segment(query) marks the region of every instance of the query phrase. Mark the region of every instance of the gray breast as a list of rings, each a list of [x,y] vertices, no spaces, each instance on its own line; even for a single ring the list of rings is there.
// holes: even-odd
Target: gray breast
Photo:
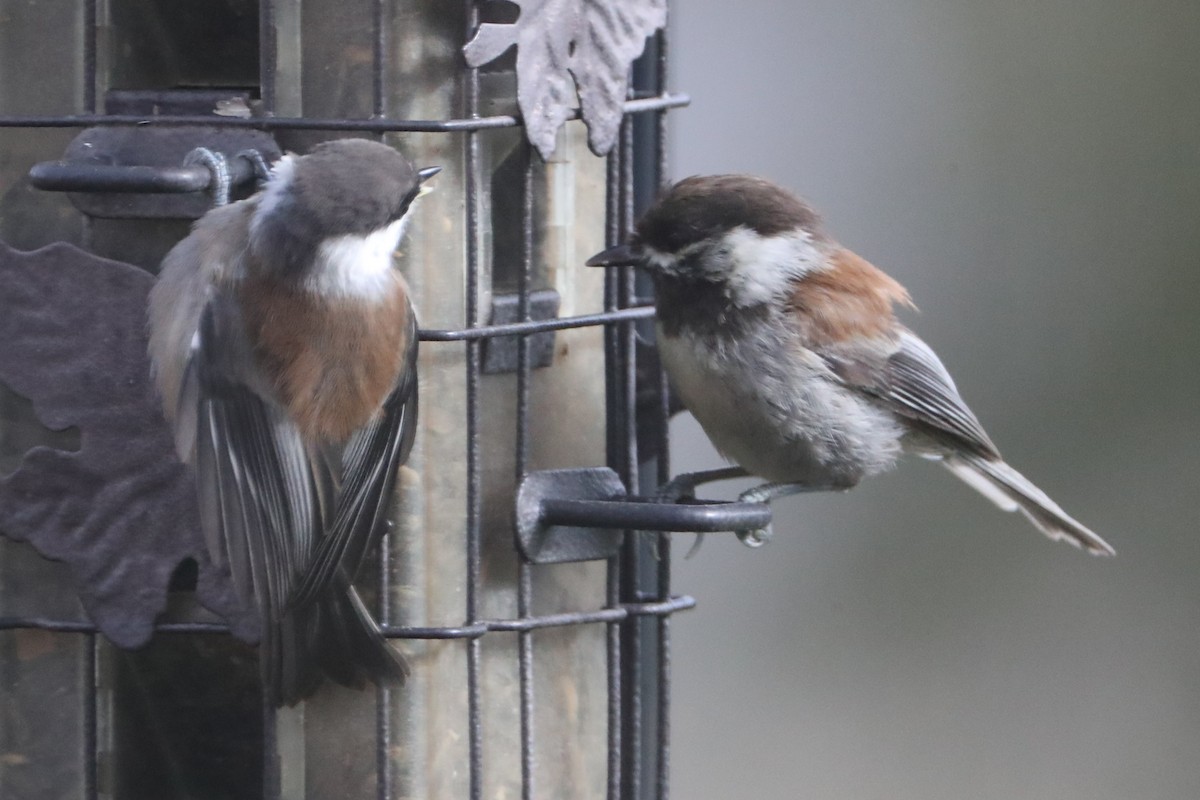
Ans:
[[[888,468],[899,455],[902,428],[890,413],[840,385],[817,356],[791,341],[784,330],[756,337],[702,339],[688,336],[671,336],[659,325],[659,347],[664,365],[678,394],[722,454],[750,472],[772,482],[802,483],[813,486],[845,487],[854,485],[862,476]]]

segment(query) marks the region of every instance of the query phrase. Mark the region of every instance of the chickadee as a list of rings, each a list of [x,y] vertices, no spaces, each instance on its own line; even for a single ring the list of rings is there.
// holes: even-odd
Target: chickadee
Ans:
[[[261,626],[260,663],[264,690],[275,705],[293,704],[314,692],[325,677],[346,686],[404,681],[407,664],[386,642],[351,584],[368,552],[384,532],[398,468],[412,448],[417,418],[417,323],[406,283],[392,258],[426,181],[440,168],[416,169],[397,151],[377,142],[350,138],[321,144],[304,156],[285,155],[275,165],[262,191],[248,199],[210,210],[166,256],[149,302],[150,359],[181,458],[195,466],[204,535],[213,561],[229,568],[239,600],[258,611]]]
[[[640,220],[629,242],[597,254],[586,263],[591,266],[635,265],[649,270],[656,288],[658,348],[672,384],[719,451],[749,473],[773,482],[751,494],[752,499],[765,500],[799,491],[852,488],[863,477],[888,469],[904,451],[934,459],[1006,511],[1020,510],[1045,534],[1105,556],[1116,553],[1105,541],[1064,512],[1046,494],[1005,463],[932,349],[894,318],[893,304],[912,305],[908,292],[893,279],[828,236],[814,211],[791,193],[763,179],[742,175],[688,177],[674,186]]]

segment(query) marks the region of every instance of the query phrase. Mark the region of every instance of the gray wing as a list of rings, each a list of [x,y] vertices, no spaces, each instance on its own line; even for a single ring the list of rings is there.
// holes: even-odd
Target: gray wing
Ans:
[[[193,409],[176,417],[181,422],[195,423],[195,458],[202,523],[210,552],[228,566],[241,601],[258,609],[261,622],[262,670],[269,681],[309,682],[299,675],[311,668],[295,659],[298,620],[287,612],[287,599],[313,545],[321,514],[310,457],[295,427],[279,408],[256,392],[247,365],[241,317],[233,303],[217,297],[203,310],[179,400]]]
[[[415,314],[410,307],[406,355],[397,383],[377,416],[351,439],[343,453],[341,488],[333,517],[290,601],[293,606],[300,607],[320,596],[336,580],[353,581],[366,555],[387,529],[389,508],[399,468],[409,456],[415,436],[418,410],[417,368],[418,334]]]
[[[863,345],[844,345],[821,355],[832,370],[845,384],[875,398],[895,413],[904,417],[931,439],[945,449],[943,463],[959,478],[1007,511],[1021,510],[1036,526],[1052,539],[1063,539],[1095,554],[1112,555],[1116,552],[1102,539],[1065,512],[1037,487],[1005,463],[974,415],[959,396],[953,381],[933,351],[913,333],[902,329],[890,351]]]
[[[835,374],[846,384],[879,400],[895,413],[907,418],[935,440],[951,440],[957,448],[989,458],[998,458],[1000,454],[973,413],[961,398],[951,377],[934,352],[910,330],[901,329],[895,348],[889,351],[852,343],[819,353]]]

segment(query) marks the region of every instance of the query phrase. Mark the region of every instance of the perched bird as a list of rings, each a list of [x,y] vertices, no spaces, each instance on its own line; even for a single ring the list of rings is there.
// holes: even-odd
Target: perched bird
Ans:
[[[439,168],[416,170],[400,153],[378,142],[349,138],[323,143],[304,156],[286,155],[275,164],[263,189],[251,198],[211,209],[165,257],[149,304],[150,359],[181,458],[195,466],[202,525],[211,557],[230,571],[240,601],[257,610],[261,624],[260,657],[263,687],[272,703],[291,705],[314,692],[325,676],[345,686],[402,681],[408,672],[403,658],[388,645],[351,584],[366,555],[385,530],[397,471],[412,447],[417,417],[417,324],[407,285],[393,257],[424,184]]]
[[[815,212],[795,195],[764,179],[742,175],[689,177],[675,185],[640,219],[630,240],[590,258],[589,266],[635,265],[648,270],[656,289],[658,349],[672,384],[719,451],[742,469],[713,471],[711,478],[749,473],[772,482],[744,496],[759,502],[799,491],[852,488],[864,477],[889,468],[904,451],[935,459],[1004,510],[1020,510],[1044,533],[1098,554],[1113,555],[1114,549],[1004,462],[933,350],[894,317],[893,304],[913,305],[902,285],[828,236]]]

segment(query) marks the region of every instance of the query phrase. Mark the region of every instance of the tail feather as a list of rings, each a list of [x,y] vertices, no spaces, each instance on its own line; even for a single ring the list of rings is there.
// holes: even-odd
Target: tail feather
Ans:
[[[1035,526],[1052,539],[1065,541],[1097,555],[1115,555],[1115,550],[1100,537],[1066,513],[1042,491],[1003,461],[979,456],[961,454],[947,457],[942,461],[950,471],[1006,511],[1021,511]]]
[[[385,639],[352,586],[315,602],[287,610],[276,629],[264,635],[260,655],[263,684],[274,705],[293,705],[314,693],[326,678],[344,686],[360,689],[371,683],[378,685],[402,685],[409,671],[406,661]]]
[[[315,656],[327,675],[337,683],[354,688],[362,688],[369,682],[380,685],[404,683],[409,672],[407,664],[401,655],[387,643],[378,627],[367,611],[357,593],[351,586],[345,591],[322,603],[320,609],[322,637],[315,642]]]

